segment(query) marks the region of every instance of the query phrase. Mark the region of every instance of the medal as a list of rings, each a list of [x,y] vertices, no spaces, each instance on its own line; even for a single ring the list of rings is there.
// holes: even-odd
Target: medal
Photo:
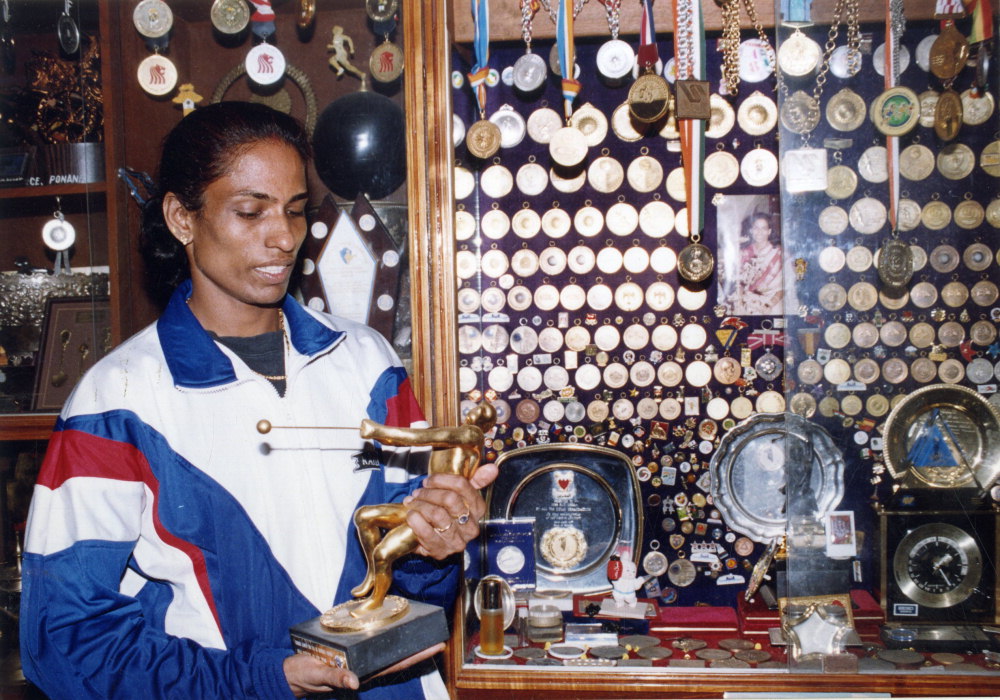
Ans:
[[[68,54],[74,54],[79,50],[80,44],[80,33],[79,28],[70,13],[72,4],[72,0],[65,0],[63,12],[60,16],[57,22],[57,34],[60,45],[64,52]]]
[[[271,85],[279,81],[284,76],[286,68],[286,61],[281,51],[275,46],[262,42],[249,51],[245,59],[244,63],[248,77],[259,85]]]
[[[489,73],[489,4],[487,0],[472,0],[474,35],[475,64],[468,76],[470,85],[476,98],[481,118],[469,127],[466,134],[466,145],[469,152],[475,157],[482,159],[490,158],[499,150],[501,142],[500,128],[486,118],[486,92]]]
[[[176,68],[170,60],[158,54],[154,54],[141,61],[137,69],[137,78],[141,88],[149,94],[155,96],[162,96],[172,92],[177,82],[178,76]]]
[[[605,8],[611,39],[603,44],[598,51],[596,58],[596,65],[599,73],[606,82],[612,85],[617,85],[630,73],[635,65],[635,55],[628,43],[619,39],[621,0],[600,0]]]
[[[76,241],[76,232],[72,224],[67,221],[61,210],[60,198],[56,197],[57,207],[52,217],[42,228],[42,239],[45,246],[56,253],[54,269],[55,274],[71,274],[68,251]]]
[[[374,80],[381,83],[390,83],[398,79],[403,71],[403,53],[399,46],[390,41],[387,34],[382,43],[374,48],[369,60],[369,70]]]
[[[158,38],[170,31],[173,23],[172,13],[168,5],[162,0],[142,0],[135,8],[133,12],[133,22],[136,28],[141,35],[148,38]]]
[[[941,140],[948,141],[952,140],[957,136],[963,121],[963,108],[961,98],[957,92],[949,88],[939,94],[934,113],[934,132]]]
[[[819,65],[822,54],[822,50],[818,43],[807,36],[796,26],[793,33],[779,46],[777,54],[777,62],[779,67],[784,74],[794,77],[804,77],[815,71]]]
[[[934,41],[930,49],[929,64],[930,71],[938,78],[943,81],[952,81],[965,66],[969,53],[969,46],[965,36],[958,31],[953,21],[947,19],[941,32]]]
[[[522,37],[526,46],[526,52],[515,63],[513,69],[513,84],[516,89],[524,93],[531,93],[540,88],[544,84],[547,73],[546,61],[541,56],[531,52],[532,28],[532,22],[537,6],[532,0],[520,0],[520,4],[522,28]]]
[[[684,280],[694,283],[701,283],[710,276],[714,268],[714,257],[710,249],[699,243],[700,235],[692,233],[691,238],[692,242],[685,246],[678,255],[677,264],[678,273]]]
[[[669,108],[670,92],[668,83],[661,75],[656,74],[655,67],[659,59],[652,11],[649,5],[649,0],[643,0],[642,23],[640,29],[640,44],[637,61],[638,68],[641,72],[629,90],[628,101],[630,114],[635,120],[645,124],[656,122],[665,116]]]
[[[773,100],[758,91],[756,91],[740,102],[737,112],[736,119],[743,131],[752,136],[758,136],[768,133],[776,126],[778,117],[778,110]]]
[[[250,20],[250,11],[246,0],[214,0],[210,13],[210,18],[214,27],[223,34],[237,34],[246,28]]]
[[[366,15],[375,23],[387,22],[393,20],[398,12],[399,6],[399,0],[365,0]]]
[[[787,130],[797,134],[804,135],[814,130],[819,123],[820,115],[819,103],[816,99],[803,91],[799,90],[791,94],[782,104],[780,110],[780,119],[782,124]]]
[[[886,240],[881,247],[878,253],[878,262],[877,269],[880,280],[888,287],[896,289],[905,287],[911,279],[913,274],[913,263],[912,252],[908,244],[898,238],[893,237]]]
[[[876,128],[882,133],[889,136],[899,136],[908,133],[917,126],[920,114],[919,100],[915,92],[906,87],[898,86],[885,91],[871,104],[870,117]]]

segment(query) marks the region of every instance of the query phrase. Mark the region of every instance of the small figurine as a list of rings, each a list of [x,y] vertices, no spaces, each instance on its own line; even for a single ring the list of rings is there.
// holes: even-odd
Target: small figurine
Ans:
[[[616,606],[633,608],[637,607],[637,600],[636,591],[644,585],[650,577],[637,577],[637,566],[629,557],[621,557],[617,554],[613,554],[610,559],[608,565],[608,577],[613,587],[612,596]]]
[[[346,71],[356,76],[364,82],[366,78],[364,73],[350,62],[350,56],[354,56],[354,46],[351,37],[345,33],[341,26],[335,25],[332,30],[331,42],[325,47],[333,53],[328,62],[335,71],[339,79]]]

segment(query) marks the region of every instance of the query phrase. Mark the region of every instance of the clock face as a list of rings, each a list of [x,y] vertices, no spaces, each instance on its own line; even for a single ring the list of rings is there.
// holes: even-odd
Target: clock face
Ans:
[[[982,556],[975,541],[968,533],[953,525],[945,523],[929,523],[913,530],[902,539],[893,559],[894,575],[897,583],[904,594],[919,604],[935,608],[951,607],[966,600],[979,584],[982,574]]]
[[[997,515],[991,512],[927,511],[887,512],[883,514],[883,567],[882,582],[883,604],[888,622],[963,624],[995,621],[996,572],[992,564],[997,555]]]

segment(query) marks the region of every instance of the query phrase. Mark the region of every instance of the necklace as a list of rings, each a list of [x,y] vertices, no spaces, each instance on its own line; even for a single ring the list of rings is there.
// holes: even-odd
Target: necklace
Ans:
[[[288,351],[289,342],[285,327],[283,311],[279,308],[278,312],[279,332],[281,333],[285,350]],[[286,373],[278,375],[270,375],[262,373],[250,368],[254,373],[270,381],[286,381],[287,377]]]

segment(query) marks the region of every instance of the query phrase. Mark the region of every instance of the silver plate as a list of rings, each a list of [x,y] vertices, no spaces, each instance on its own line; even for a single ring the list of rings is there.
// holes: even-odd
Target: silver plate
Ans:
[[[739,424],[724,436],[710,464],[714,502],[731,528],[759,542],[769,542],[785,534],[787,525],[786,500],[795,499],[799,510],[810,510],[820,518],[838,505],[843,495],[844,458],[831,436],[819,426],[793,413],[759,414]],[[794,476],[787,473],[786,465],[807,466],[796,470]]]

